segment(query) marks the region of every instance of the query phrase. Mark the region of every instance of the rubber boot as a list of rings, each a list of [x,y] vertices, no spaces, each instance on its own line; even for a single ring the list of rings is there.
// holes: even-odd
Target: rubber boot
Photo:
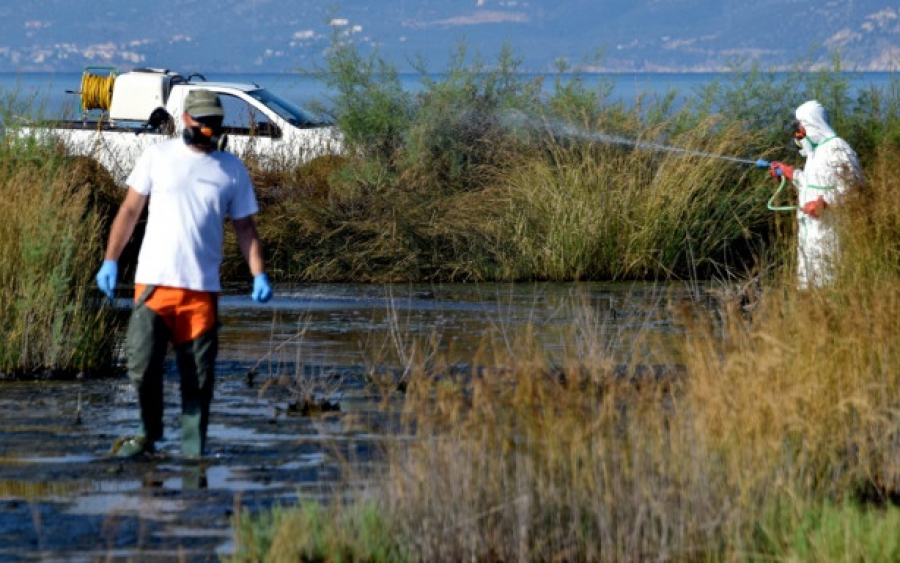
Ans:
[[[183,411],[181,419],[181,452],[183,457],[189,459],[197,459],[203,456],[205,448],[205,434],[201,428],[202,424],[201,420],[201,416],[199,412],[187,413]]]
[[[120,458],[133,458],[145,455],[152,455],[156,453],[154,443],[148,441],[142,436],[125,436],[115,440],[111,448],[109,455]]]
[[[182,490],[203,490],[208,488],[207,469],[203,463],[185,465],[182,469]]]
[[[215,361],[217,355],[218,329],[214,327],[190,342],[175,345],[176,361],[180,375],[182,408],[181,423],[181,452],[185,458],[200,458],[205,454],[210,407],[212,401],[215,377],[214,373]]]
[[[164,407],[163,384],[164,363],[170,332],[163,320],[155,312],[148,308],[140,301],[132,312],[126,335],[126,350],[128,358],[128,370],[129,378],[136,386],[140,408],[141,430],[138,437],[143,438],[144,449],[152,451],[155,443],[163,438],[163,411]]]

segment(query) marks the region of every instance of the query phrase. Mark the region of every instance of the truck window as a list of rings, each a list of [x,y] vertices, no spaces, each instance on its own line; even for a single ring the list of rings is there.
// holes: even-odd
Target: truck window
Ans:
[[[225,116],[223,124],[226,133],[230,135],[240,135],[261,137],[280,138],[282,133],[277,126],[269,122],[266,116],[248,103],[240,98],[229,94],[219,93],[219,98],[225,111]]]
[[[315,115],[263,88],[249,91],[246,93],[260,102],[290,124],[299,128],[312,128],[325,126],[333,124],[328,118]]]

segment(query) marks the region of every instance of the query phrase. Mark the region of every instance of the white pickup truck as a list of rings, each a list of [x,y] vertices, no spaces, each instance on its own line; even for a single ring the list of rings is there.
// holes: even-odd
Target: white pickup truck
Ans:
[[[169,70],[144,68],[117,75],[111,70],[106,77],[86,70],[81,80],[82,114],[80,119],[46,122],[21,128],[18,135],[59,140],[71,154],[91,157],[107,168],[117,182],[123,183],[138,156],[147,146],[180,133],[182,126],[183,103],[188,92],[194,89],[207,89],[217,93],[225,110],[224,131],[227,136],[227,149],[243,158],[253,158],[265,167],[290,166],[326,155],[339,154],[342,150],[342,136],[331,122],[319,118],[268,90],[255,84],[211,82],[196,74],[185,77]]]

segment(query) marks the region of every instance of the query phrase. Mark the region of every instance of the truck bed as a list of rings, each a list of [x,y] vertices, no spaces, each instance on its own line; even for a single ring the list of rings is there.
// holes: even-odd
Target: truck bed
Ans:
[[[147,127],[142,123],[133,122],[113,123],[103,120],[56,120],[52,121],[43,121],[36,125],[36,127],[53,129],[72,130],[84,130],[110,132],[154,133],[161,133],[160,131]]]

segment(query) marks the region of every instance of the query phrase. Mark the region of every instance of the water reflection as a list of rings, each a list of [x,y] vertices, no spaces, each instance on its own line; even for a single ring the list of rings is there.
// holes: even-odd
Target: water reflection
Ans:
[[[617,334],[624,355],[629,345],[627,336],[642,331],[672,331],[674,327],[668,307],[673,301],[702,299],[703,289],[690,284],[619,284],[589,283],[581,284],[471,284],[384,286],[362,285],[314,285],[276,288],[275,298],[266,305],[253,304],[245,294],[226,293],[221,300],[223,326],[221,352],[224,358],[246,361],[292,362],[331,366],[353,366],[403,362],[402,349],[414,342],[427,343],[446,355],[448,362],[469,363],[487,335],[506,339],[527,325],[534,328],[542,345],[551,354],[561,354],[567,349],[574,324],[593,323],[594,328]]]

